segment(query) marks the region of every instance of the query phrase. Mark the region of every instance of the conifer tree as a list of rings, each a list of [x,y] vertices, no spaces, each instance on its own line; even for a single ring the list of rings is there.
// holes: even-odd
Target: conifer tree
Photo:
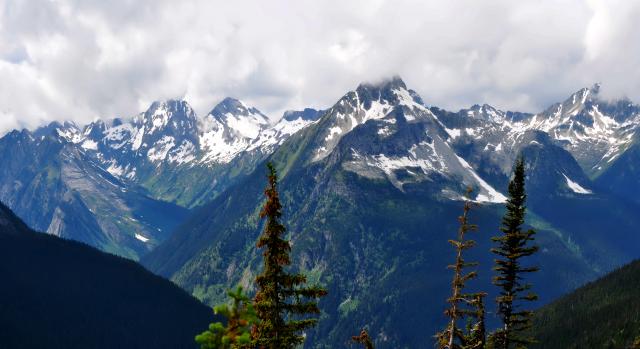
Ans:
[[[282,214],[282,207],[279,199],[277,174],[273,164],[268,163],[268,184],[265,190],[266,201],[260,214],[260,218],[266,218],[266,224],[257,244],[257,248],[263,248],[263,271],[256,279],[258,290],[253,303],[261,323],[254,327],[253,336],[255,346],[267,349],[282,349],[293,348],[304,341],[304,337],[299,333],[316,325],[318,320],[308,315],[320,313],[316,299],[327,294],[326,290],[318,286],[308,287],[302,287],[306,282],[306,276],[300,273],[296,274],[291,274],[285,271],[284,267],[291,264],[290,255],[291,247],[288,241],[284,239],[286,229],[280,221]]]
[[[485,314],[484,301],[485,293],[476,293],[471,305],[473,309],[470,315],[474,322],[470,322],[467,330],[467,334],[464,349],[484,349],[486,345],[486,337]]]
[[[524,160],[521,156],[516,162],[513,177],[508,186],[509,197],[506,204],[506,212],[502,220],[501,236],[491,238],[498,246],[490,250],[497,255],[494,268],[497,273],[492,282],[501,289],[496,299],[498,307],[497,313],[502,320],[503,326],[492,335],[496,348],[509,349],[513,347],[518,348],[525,348],[529,344],[533,343],[533,339],[525,334],[531,326],[532,311],[521,309],[523,301],[532,301],[537,299],[537,295],[531,291],[531,284],[523,281],[525,274],[537,271],[538,267],[524,266],[522,259],[535,253],[539,247],[531,245],[535,234],[533,230],[523,231],[526,210],[525,175]]]
[[[469,223],[469,215],[473,204],[468,198],[464,204],[462,216],[458,218],[460,226],[458,230],[457,239],[448,241],[454,246],[456,253],[455,264],[447,266],[454,271],[452,283],[452,295],[447,300],[449,307],[444,314],[450,319],[447,327],[441,332],[436,335],[439,348],[458,349],[475,348],[476,342],[484,343],[484,312],[483,301],[484,293],[465,293],[464,290],[466,282],[478,276],[476,271],[465,273],[464,269],[476,266],[476,262],[465,262],[463,252],[475,246],[475,241],[466,238],[466,234],[477,230],[477,226]],[[469,325],[466,332],[458,323],[466,317],[475,319],[475,323]],[[472,189],[467,188],[467,197],[471,195]]]
[[[226,328],[222,323],[218,322],[210,324],[209,329],[195,337],[196,342],[200,345],[202,349],[251,349],[251,332],[252,326],[256,324],[258,320],[250,300],[243,292],[243,288],[239,286],[235,291],[232,290],[228,291],[228,295],[233,301],[231,308],[226,304],[222,304],[214,307],[214,313],[219,314],[228,319]]]
[[[370,338],[366,329],[362,329],[360,335],[358,336],[352,336],[352,341],[363,345],[365,349],[374,349],[374,347],[373,343]]]

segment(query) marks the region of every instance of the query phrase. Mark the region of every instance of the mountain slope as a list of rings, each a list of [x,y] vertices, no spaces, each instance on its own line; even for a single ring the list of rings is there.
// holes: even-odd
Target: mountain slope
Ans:
[[[32,231],[4,205],[0,204],[0,272],[2,279],[0,290],[0,347],[9,349],[15,348],[194,348],[193,335],[206,328],[212,317],[212,311],[171,283],[148,272],[134,262],[98,251],[83,244]]]
[[[60,127],[53,130],[40,130],[34,134],[28,131],[13,131],[0,140],[0,156],[3,160],[3,165],[0,169],[0,199],[12,208],[19,216],[36,229],[53,235],[81,241],[109,252],[136,259],[158,244],[187,215],[187,210],[172,204],[160,202],[149,197],[135,188],[131,188],[96,164],[82,149],[69,142],[60,133]]]
[[[536,313],[534,324],[534,334],[539,343],[532,347],[539,348],[626,348],[630,346],[634,339],[640,337],[640,300],[637,293],[640,288],[640,261],[636,261],[612,272],[598,280],[588,284],[544,307]]]
[[[606,190],[618,196],[623,199],[631,202],[640,203],[640,169],[638,164],[640,164],[640,146],[636,137],[633,144],[630,145],[627,150],[618,157],[596,180],[596,184]]]
[[[307,273],[311,282],[319,282],[329,287],[329,295],[320,302],[323,313],[319,328],[308,335],[308,347],[338,347],[362,326],[368,326],[379,348],[411,348],[431,345],[432,335],[444,322],[442,314],[450,280],[445,268],[453,256],[446,241],[454,234],[462,204],[460,198],[467,185],[475,188],[477,201],[485,203],[472,218],[481,228],[477,248],[470,257],[481,262],[481,277],[474,286],[489,290],[492,256],[488,253],[491,235],[498,231],[505,185],[496,180],[486,180],[456,151],[449,128],[397,78],[378,85],[364,84],[350,92],[324,113],[319,121],[292,136],[268,158],[276,164],[281,176],[281,197],[285,210],[285,221],[291,232],[294,264]],[[548,199],[563,198],[568,202],[592,199],[600,204],[609,202],[598,193],[580,195],[570,188],[566,178],[590,188],[581,169],[566,150],[556,145],[544,134],[529,132],[517,139],[517,146],[503,161],[511,163],[520,150],[530,158],[528,184],[532,189],[529,222],[540,231],[537,238],[542,251],[532,262],[543,268],[533,279],[543,303],[632,258],[638,252],[629,248],[639,242],[633,231],[633,222],[615,223],[626,243],[599,245],[609,231],[593,231],[593,226],[584,225],[556,227],[556,217],[543,210]],[[264,170],[260,168],[196,213],[172,237],[143,259],[143,264],[155,272],[168,277],[209,304],[221,301],[225,289],[238,282],[250,287],[260,265],[260,254],[254,247],[261,225],[258,216],[264,184]],[[619,207],[623,215],[633,216],[633,207]],[[560,174],[549,171],[558,164],[562,164]],[[607,217],[601,224],[612,224],[616,219]],[[509,166],[499,176],[508,179]],[[549,180],[536,182],[551,173]],[[582,207],[600,208],[587,203]],[[552,208],[565,212],[561,205]],[[609,258],[597,258],[601,253]]]

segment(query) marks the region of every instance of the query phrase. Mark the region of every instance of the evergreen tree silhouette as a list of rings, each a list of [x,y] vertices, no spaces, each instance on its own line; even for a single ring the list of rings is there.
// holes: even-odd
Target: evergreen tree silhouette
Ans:
[[[522,302],[537,300],[537,295],[531,291],[531,284],[523,281],[525,274],[537,271],[537,267],[523,266],[523,258],[530,256],[537,251],[539,247],[532,245],[536,231],[530,230],[523,231],[526,210],[525,175],[524,161],[523,157],[519,157],[515,164],[513,177],[508,186],[509,197],[506,204],[506,212],[502,220],[501,235],[491,239],[498,245],[490,250],[497,255],[494,268],[497,274],[493,279],[493,283],[500,288],[500,292],[496,299],[498,307],[497,313],[502,320],[503,326],[491,336],[496,348],[508,349],[512,347],[519,348],[526,348],[528,344],[533,343],[533,339],[527,335],[527,331],[531,326],[532,311],[522,309]]]
[[[458,219],[460,225],[456,239],[448,240],[454,246],[456,254],[455,263],[447,267],[454,271],[452,283],[452,295],[447,300],[449,307],[444,314],[450,319],[447,327],[436,335],[439,348],[456,349],[477,348],[480,342],[484,346],[484,311],[483,298],[486,293],[465,293],[464,290],[466,282],[478,276],[476,271],[465,273],[466,268],[478,266],[476,262],[466,262],[463,255],[465,250],[475,247],[475,241],[467,239],[466,234],[477,230],[477,226],[469,223],[469,214],[474,203],[468,199],[464,202],[463,213]],[[475,319],[475,323],[469,325],[466,330],[458,325],[464,318]],[[472,188],[467,188],[467,198],[471,196]]]
[[[265,190],[266,201],[260,214],[260,218],[266,218],[266,224],[257,244],[258,248],[264,249],[263,254],[264,271],[256,278],[258,290],[254,300],[254,306],[260,322],[254,329],[253,334],[254,344],[260,348],[273,349],[283,349],[292,348],[304,342],[304,336],[299,333],[316,325],[318,320],[308,316],[320,313],[316,299],[327,294],[326,290],[318,286],[308,287],[302,287],[306,282],[306,276],[300,273],[292,274],[285,271],[284,267],[291,264],[290,255],[291,247],[288,241],[283,239],[287,228],[279,221],[282,215],[282,207],[279,199],[277,174],[274,165],[268,162],[268,184]]]

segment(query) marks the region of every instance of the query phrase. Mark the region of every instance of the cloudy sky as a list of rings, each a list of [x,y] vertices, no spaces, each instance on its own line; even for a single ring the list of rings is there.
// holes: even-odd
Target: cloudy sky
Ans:
[[[626,96],[640,102],[640,1],[621,0],[583,1],[573,0],[503,1],[451,0],[439,1],[326,0],[187,1],[137,0],[1,0],[0,5],[0,132],[17,127],[32,127],[54,120],[71,120],[81,123],[100,117],[129,116],[145,109],[154,99],[185,98],[202,116],[226,95],[239,98],[276,118],[286,109],[328,106],[361,81],[374,81],[397,74],[429,104],[456,110],[477,103],[488,103],[506,109],[535,112],[585,86],[601,81],[603,92],[609,96]]]

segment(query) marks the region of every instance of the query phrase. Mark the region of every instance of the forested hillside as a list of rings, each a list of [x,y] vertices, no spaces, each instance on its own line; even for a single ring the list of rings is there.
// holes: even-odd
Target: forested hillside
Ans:
[[[0,348],[9,349],[138,348],[194,348],[193,335],[206,327],[212,317],[211,310],[171,283],[148,272],[132,261],[101,252],[84,244],[32,231],[7,208],[0,203],[0,325]]]
[[[629,348],[636,338],[640,338],[640,261],[637,260],[609,274],[598,280],[588,284],[537,311],[534,322],[534,334],[539,343],[532,348]]]

